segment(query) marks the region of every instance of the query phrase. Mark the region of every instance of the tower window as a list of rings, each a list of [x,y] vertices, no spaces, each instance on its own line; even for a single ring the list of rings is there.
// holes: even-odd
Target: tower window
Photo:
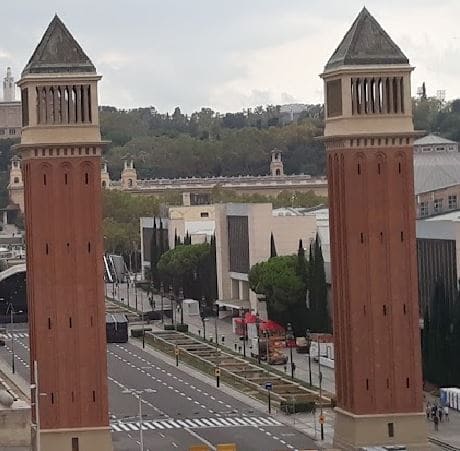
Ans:
[[[377,171],[380,176],[381,173],[381,165],[379,162],[377,166]]]
[[[390,437],[394,437],[394,423],[388,423],[388,436]]]
[[[47,183],[47,179],[46,174],[43,174],[43,183],[46,187]]]
[[[89,174],[87,173],[85,173],[85,184],[87,184],[88,186],[89,182]]]
[[[91,251],[91,244],[89,241],[87,245],[88,253],[92,252]]]
[[[68,174],[65,174],[64,179],[65,179],[65,183],[67,186],[68,182]]]
[[[327,116],[330,117],[342,116],[342,94],[341,79],[336,80],[332,80],[327,82],[326,86],[327,98]]]
[[[361,166],[359,162],[357,166],[357,172],[359,176],[361,173]]]
[[[14,177],[14,181],[13,182],[14,184],[18,184],[19,182],[19,177]]]
[[[370,380],[366,379],[366,390],[369,390],[369,381]]]
[[[390,385],[389,378],[386,379],[386,384],[388,390],[390,387]]]
[[[364,243],[364,234],[362,233],[360,233],[360,239],[361,243]]]
[[[73,391],[71,393],[71,401],[74,402],[75,400],[75,395]]]
[[[93,316],[91,316],[90,319],[90,326],[93,327]]]
[[[402,230],[400,233],[400,239],[402,243],[404,240],[404,233]]]
[[[406,388],[410,388],[410,380],[407,376],[406,381]]]
[[[366,315],[366,305],[364,305],[363,308],[363,314]]]
[[[386,316],[387,314],[387,306],[385,305],[383,305],[383,315]]]
[[[45,245],[45,252],[47,256],[49,253],[49,247],[47,242]]]
[[[52,318],[48,317],[48,328],[50,331],[51,327],[51,319]]]
[[[54,404],[55,399],[54,394],[52,391],[51,396],[51,403]]]
[[[405,316],[407,312],[406,309],[406,304],[403,304],[403,312]]]
[[[401,173],[401,164],[399,161],[398,166],[398,173]]]
[[[69,317],[69,328],[72,328],[72,317]]]
[[[28,93],[28,89],[26,88],[21,90],[22,111],[22,123],[24,127],[29,125],[29,112]]]
[[[93,389],[92,394],[93,403],[94,402],[96,402],[96,393]]]
[[[383,232],[380,232],[380,241],[382,244],[383,240]]]
[[[79,438],[77,437],[73,437],[72,440],[72,451],[79,451]]]

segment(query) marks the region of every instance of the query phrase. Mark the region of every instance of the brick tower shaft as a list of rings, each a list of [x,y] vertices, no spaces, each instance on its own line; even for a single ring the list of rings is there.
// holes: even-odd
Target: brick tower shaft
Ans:
[[[411,67],[406,57],[367,10],[363,9],[325,67],[324,73],[326,126],[323,138],[327,149],[330,216],[337,407],[335,434],[336,448],[347,449],[403,443],[412,449],[426,449],[427,443],[422,407],[422,386],[416,252],[414,191],[413,184],[413,141],[417,134],[413,129],[410,87]]]
[[[39,437],[35,434],[35,448],[39,438],[43,451],[112,451],[108,414],[107,371],[104,293],[102,259],[103,252],[101,214],[101,155],[104,144],[101,140],[98,118],[97,83],[100,78],[91,62],[56,15],[23,72],[19,85],[21,91],[23,111],[23,129],[21,143],[16,147],[21,152],[24,187],[27,252],[27,277],[32,379],[34,384],[37,367],[40,429]],[[32,400],[37,394],[32,389]]]

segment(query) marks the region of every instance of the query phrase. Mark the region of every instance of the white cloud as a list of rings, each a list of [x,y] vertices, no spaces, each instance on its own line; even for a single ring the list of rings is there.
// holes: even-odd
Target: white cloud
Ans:
[[[207,105],[218,111],[237,111],[260,104],[287,102],[316,103],[322,101],[322,83],[318,75],[362,7],[362,0],[307,0],[290,0],[284,3],[277,0],[235,0],[228,2],[209,0],[184,1],[180,0],[130,0],[129,9],[121,0],[82,0],[78,9],[71,0],[43,0],[27,3],[29,14],[25,14],[24,2],[11,3],[7,21],[0,27],[0,77],[6,65],[11,65],[18,76],[56,10],[104,77],[101,87],[102,103],[125,107],[152,105],[163,111],[179,106],[187,113]],[[457,30],[457,19],[460,15],[460,0],[385,0],[367,0],[368,9],[401,48],[416,68],[413,75],[413,90],[425,80],[430,94],[439,89],[446,89],[448,98],[460,97],[458,78],[460,71],[460,34]]]

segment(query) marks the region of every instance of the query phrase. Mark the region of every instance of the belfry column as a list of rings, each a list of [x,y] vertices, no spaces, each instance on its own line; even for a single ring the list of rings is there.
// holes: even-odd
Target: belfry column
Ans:
[[[418,135],[413,128],[410,87],[411,67],[407,58],[367,10],[363,9],[328,62],[322,75],[325,91],[325,126],[324,141],[327,148],[330,222],[337,406],[334,442],[337,448],[348,450],[371,446],[403,444],[410,449],[428,449],[423,406],[416,253],[413,172],[413,140]]]
[[[31,391],[33,400],[38,389],[41,449],[48,451],[112,451],[108,412],[107,364],[102,256],[103,256],[101,205],[101,153],[105,144],[101,139],[98,117],[97,83],[100,79],[94,66],[62,22],[56,15],[24,70],[18,84],[21,90],[23,109],[23,126],[21,142],[17,147],[22,157],[24,185],[27,256],[27,288],[30,338],[31,382],[35,383],[38,372],[38,387]]]

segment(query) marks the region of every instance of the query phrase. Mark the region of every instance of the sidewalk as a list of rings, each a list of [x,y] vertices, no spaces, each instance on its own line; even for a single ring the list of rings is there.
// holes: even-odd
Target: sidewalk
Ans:
[[[210,318],[205,320],[206,339],[215,341],[215,327],[217,324],[217,335],[219,344],[227,347],[231,350],[243,354],[243,343],[238,336],[233,334],[232,327],[231,318],[220,319]],[[121,284],[117,285],[108,283],[106,286],[106,292],[109,297],[115,297],[121,303],[128,305],[132,308],[141,312],[143,306],[144,312],[152,310],[147,293],[140,289],[136,289],[132,283],[128,291],[127,284]],[[294,349],[292,355],[296,366],[295,377],[304,382],[309,383],[309,371],[308,354],[298,354]],[[335,389],[334,370],[323,366],[321,370],[323,376],[322,381],[322,387],[324,391],[334,395]],[[190,332],[203,337],[203,323],[199,315],[193,316],[187,315],[184,311],[184,323],[188,324]],[[312,356],[311,361],[312,385],[319,388],[319,371],[318,364]],[[283,352],[288,358],[288,362],[286,366],[286,375],[290,376],[290,349],[284,349]],[[160,310],[161,300],[161,296],[155,293],[154,298],[154,306],[156,310]],[[163,306],[165,309],[171,306],[170,300],[165,296],[163,298]],[[250,342],[246,342],[246,355],[250,357],[251,347]],[[273,367],[281,371],[285,370],[283,366],[278,365]],[[179,320],[180,314],[176,309],[176,320]],[[171,322],[171,319],[165,317],[165,323]],[[137,303],[136,300],[136,290],[137,292]]]
[[[427,426],[427,430],[429,437],[450,445],[450,446],[460,450],[460,412],[456,411],[453,409],[449,409],[449,421],[446,421],[443,417],[443,421],[438,424],[438,431],[435,431],[433,421],[426,420]],[[426,393],[426,398],[432,405],[436,400],[439,404],[439,400],[440,399]]]

